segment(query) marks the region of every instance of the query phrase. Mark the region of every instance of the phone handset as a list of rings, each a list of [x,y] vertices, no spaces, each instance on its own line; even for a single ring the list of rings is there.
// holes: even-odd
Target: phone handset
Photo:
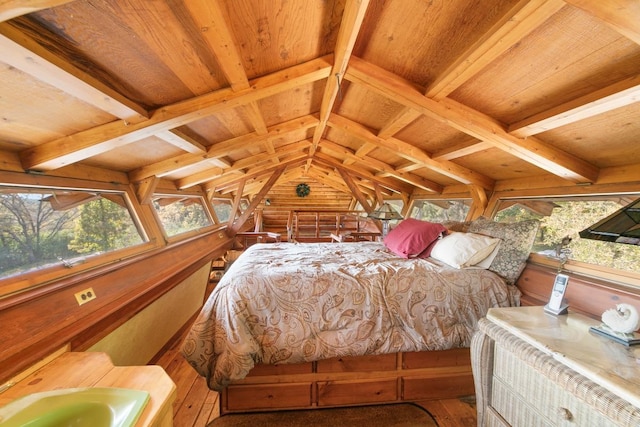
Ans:
[[[555,279],[550,298],[548,303],[545,307],[545,311],[549,312],[553,314],[563,314],[567,312],[568,305],[564,303],[564,298],[568,283],[569,277],[564,274],[557,274]]]

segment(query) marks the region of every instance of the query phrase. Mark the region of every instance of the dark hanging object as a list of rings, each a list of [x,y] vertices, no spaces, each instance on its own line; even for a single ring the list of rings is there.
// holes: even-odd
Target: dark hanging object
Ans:
[[[298,197],[306,197],[310,192],[310,187],[305,183],[301,183],[296,186],[296,193]]]
[[[583,230],[579,233],[580,237],[589,239],[637,245],[640,245],[640,199],[638,199],[595,224]]]

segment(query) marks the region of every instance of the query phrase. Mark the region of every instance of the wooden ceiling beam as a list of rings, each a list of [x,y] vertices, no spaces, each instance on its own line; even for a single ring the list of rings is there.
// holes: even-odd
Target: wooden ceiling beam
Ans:
[[[357,176],[370,181],[376,183],[397,193],[409,193],[413,190],[409,186],[403,185],[405,183],[400,183],[395,180],[391,180],[386,178],[378,177],[366,170],[355,165],[344,165],[337,159],[325,153],[317,152],[314,156],[314,160],[317,160],[335,169],[342,168]]]
[[[166,130],[190,123],[220,111],[241,106],[308,83],[327,78],[331,68],[331,55],[329,55],[252,80],[250,88],[237,92],[227,88],[163,107],[155,111],[148,120],[136,123],[127,123],[120,121],[113,122],[52,141],[23,151],[20,155],[24,170],[44,171],[56,169],[111,150],[152,135],[159,131]]]
[[[565,0],[565,2],[584,11],[606,23],[618,32],[636,43],[640,45],[640,3],[636,0],[611,0],[607,1],[589,0]]]
[[[407,107],[405,107],[401,110],[383,126],[380,130],[377,135],[380,138],[387,139],[391,137],[407,126],[414,121],[418,119],[421,115],[419,112]]]
[[[431,117],[473,137],[490,143],[496,147],[555,175],[576,183],[592,183],[597,180],[599,169],[586,161],[531,137],[525,140],[509,134],[503,124],[480,112],[447,98],[439,101],[428,98],[422,95],[415,85],[389,72],[353,56],[347,75],[348,79]]]
[[[63,58],[44,48],[35,37],[41,37],[33,31],[29,34],[4,21],[0,26],[0,48],[3,62],[84,102],[127,122],[137,122],[143,120],[149,116],[149,112],[140,105],[130,100],[94,77],[81,70]]]
[[[236,220],[239,211],[245,184],[246,182],[246,178],[244,178],[239,182],[238,182],[235,194],[233,198],[232,206],[230,212],[229,219],[227,225],[227,230],[231,229],[231,228]]]
[[[202,0],[191,0],[185,3],[202,34],[205,41],[215,56],[222,71],[233,90],[237,92],[249,88],[250,84],[243,66],[241,57],[236,47],[236,43],[232,33],[228,27],[218,1]],[[256,101],[252,101],[242,107],[258,135],[265,134],[268,129]]]
[[[369,203],[369,202],[358,186],[354,181],[349,172],[341,167],[336,168],[342,177],[345,183],[352,193],[355,198],[360,204],[367,213],[373,212],[373,205]]]
[[[271,156],[262,154],[255,157],[257,157],[256,161],[250,162],[244,159],[240,161],[239,167],[243,167],[247,170],[247,174],[259,176],[263,170],[272,170],[276,165],[270,164]],[[309,158],[306,151],[302,151],[299,147],[301,146],[308,147],[311,143],[308,141],[300,141],[300,142],[292,144],[292,148],[286,152],[279,153],[283,160],[278,164],[289,163],[292,161]],[[266,163],[263,166],[262,163]]]
[[[3,0],[0,4],[0,22],[6,21],[13,18],[31,13],[65,4],[74,0]]]
[[[345,5],[334,51],[334,63],[323,94],[320,109],[319,123],[315,130],[310,155],[313,156],[323,135],[337,95],[341,88],[342,81],[352,53],[353,48],[360,30],[365,14],[369,4],[369,0],[347,0]]]
[[[109,10],[121,20],[121,25],[132,31],[137,46],[148,48],[180,81],[194,95],[204,94],[220,88],[221,85],[217,78],[213,78],[211,71],[213,60],[205,45],[200,42],[201,37],[198,33],[192,32],[185,25],[179,9],[170,2],[153,2],[151,8],[147,0],[111,1],[109,6],[97,4],[93,7]]]
[[[242,227],[249,217],[253,212],[286,168],[286,166],[282,165],[273,171],[272,175],[259,192],[251,201],[248,207],[234,223],[230,224],[230,232],[231,236],[235,235]]]
[[[202,155],[185,154],[168,159],[149,165],[143,167],[129,173],[129,178],[133,183],[154,175],[161,177],[202,162],[207,162],[230,154],[238,150],[245,149],[248,144],[253,144],[260,143],[269,138],[273,138],[303,129],[307,129],[316,125],[318,121],[314,116],[307,115],[269,127],[268,131],[266,135],[258,135],[254,132],[214,144],[208,150],[206,154]]]
[[[278,165],[271,165],[267,167],[259,168],[246,172],[241,178],[232,180],[225,179],[223,180],[218,180],[215,186],[214,190],[223,194],[225,193],[226,189],[234,187],[241,179],[254,179],[272,172],[281,166],[294,167],[301,165],[308,159],[306,153],[301,155],[295,155],[285,159]],[[212,184],[210,183],[205,184],[207,188],[212,188]]]
[[[441,185],[429,180],[416,175],[404,172],[398,172],[389,164],[367,156],[358,156],[351,150],[339,144],[327,140],[323,140],[322,145],[322,149],[327,149],[356,160],[360,163],[379,171],[376,176],[388,176],[400,180],[427,191],[441,193],[443,189]]]
[[[407,161],[406,163],[402,165],[395,168],[396,172],[411,172],[418,169],[424,168],[424,166],[420,164],[416,163],[412,161]]]
[[[469,141],[465,141],[457,144],[451,145],[440,151],[432,153],[432,158],[435,160],[451,160],[473,154],[494,147],[490,142],[479,141],[475,139],[470,139]]]
[[[426,97],[437,99],[443,99],[513,46],[520,41],[565,6],[565,2],[561,0],[520,0],[515,4],[479,39],[468,47],[444,72],[429,85],[425,92]]]
[[[509,132],[517,137],[525,137],[537,134],[597,115],[605,113],[611,110],[623,107],[640,101],[640,74],[638,74],[563,104],[510,125]]]
[[[428,168],[465,184],[474,184],[479,185],[486,189],[491,190],[494,184],[493,180],[449,161],[439,161],[433,160],[429,154],[410,144],[394,138],[387,139],[379,138],[368,129],[357,123],[338,115],[334,114],[330,117],[329,126],[339,129],[363,140],[373,143],[378,147],[389,150],[406,159],[420,164]]]
[[[156,133],[155,136],[170,144],[183,150],[189,153],[196,154],[204,153],[208,150],[204,145],[177,129],[170,130],[166,130]]]
[[[215,56],[222,71],[233,90],[238,91],[246,89],[250,86],[243,66],[241,57],[236,47],[237,45],[233,36],[226,23],[224,15],[219,6],[219,1],[201,0],[189,0],[185,5],[195,23],[197,28],[199,28],[203,38]]]
[[[437,99],[441,99],[447,96],[456,89],[536,28],[564,6],[564,2],[560,0],[520,0],[497,21],[489,30],[458,57],[425,91],[426,96]],[[391,137],[421,116],[419,111],[406,107],[400,111],[378,132],[378,136],[385,139]]]
[[[346,193],[350,193],[349,189],[344,182],[341,177],[336,176],[335,172],[332,169],[331,171],[327,170],[321,165],[317,164],[317,162],[314,162],[314,168],[310,169],[308,173],[309,176],[317,180],[323,184],[336,190],[342,192]]]

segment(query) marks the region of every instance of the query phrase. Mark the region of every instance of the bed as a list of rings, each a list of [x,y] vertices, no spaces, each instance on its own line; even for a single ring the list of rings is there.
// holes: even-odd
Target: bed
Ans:
[[[444,394],[473,394],[468,348],[479,319],[492,307],[519,305],[519,292],[509,279],[485,267],[456,268],[433,257],[414,257],[392,251],[389,244],[374,242],[352,243],[277,243],[252,245],[234,262],[214,289],[185,339],[182,350],[184,356],[199,374],[206,378],[209,388],[223,392],[222,412],[390,402],[442,397],[437,389],[451,389]],[[513,246],[503,234],[500,244],[503,251]]]

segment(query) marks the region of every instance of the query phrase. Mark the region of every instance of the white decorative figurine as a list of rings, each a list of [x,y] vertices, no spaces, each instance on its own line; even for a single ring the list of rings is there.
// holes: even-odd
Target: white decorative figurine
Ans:
[[[640,317],[636,308],[629,304],[624,303],[616,305],[616,308],[606,310],[602,315],[601,320],[605,325],[615,332],[626,334],[630,334],[634,332],[638,329],[640,321]]]

